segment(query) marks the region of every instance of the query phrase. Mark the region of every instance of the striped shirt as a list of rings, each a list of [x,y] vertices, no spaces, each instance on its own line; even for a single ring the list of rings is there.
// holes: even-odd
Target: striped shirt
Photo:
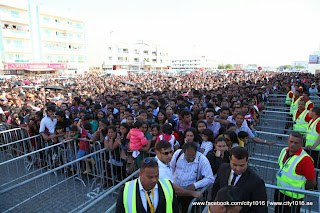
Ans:
[[[212,169],[210,164],[208,160],[202,153],[198,152],[197,151],[196,156],[193,162],[187,162],[184,156],[184,153],[181,154],[177,162],[176,161],[177,157],[182,150],[178,149],[174,154],[171,161],[170,166],[173,172],[174,183],[179,186],[184,188],[188,188],[190,184],[194,184],[195,189],[202,188],[211,184],[214,183],[214,179]],[[201,180],[198,179],[203,176]]]

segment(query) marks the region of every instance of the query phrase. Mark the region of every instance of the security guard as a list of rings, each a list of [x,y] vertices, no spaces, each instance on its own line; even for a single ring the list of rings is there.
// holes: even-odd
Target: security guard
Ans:
[[[308,189],[312,189],[316,184],[316,179],[314,166],[312,158],[302,149],[303,143],[303,137],[299,132],[294,132],[290,134],[287,143],[289,147],[282,149],[282,150],[278,159],[279,169],[276,176],[277,180],[277,186],[286,188],[291,189],[301,190]],[[290,191],[280,190],[275,190],[274,200],[282,202],[285,201],[299,201],[303,199],[305,195],[298,193]],[[300,205],[284,206],[276,206],[275,212],[293,212],[300,213]],[[300,204],[298,202],[294,204]]]
[[[141,169],[139,173],[139,178],[133,180],[126,183],[123,191],[119,195],[117,200],[116,211],[118,213],[178,213],[179,211],[178,204],[173,187],[170,181],[166,179],[159,179],[159,169],[157,161],[155,158],[145,158],[141,164]]]
[[[291,106],[291,103],[294,96],[294,93],[291,89],[290,91],[290,87],[288,87],[289,92],[287,93],[285,103],[286,105]]]
[[[309,110],[314,107],[314,104],[313,103],[310,99],[310,93],[308,91],[304,91],[302,97],[305,101],[305,107],[308,111]]]
[[[303,92],[300,90],[296,90],[295,92],[294,99],[293,97],[290,109],[290,115],[294,115],[293,114],[297,109],[299,100],[300,100],[303,98],[301,97]]]
[[[306,117],[308,116],[308,112],[309,112],[305,107],[305,102],[302,98],[298,103],[298,109],[294,112],[293,117],[293,130],[298,132],[304,135],[307,131],[308,125],[309,124],[307,120],[306,122]]]

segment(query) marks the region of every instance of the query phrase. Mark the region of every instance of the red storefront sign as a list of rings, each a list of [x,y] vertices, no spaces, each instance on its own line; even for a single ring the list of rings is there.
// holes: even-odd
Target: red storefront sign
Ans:
[[[7,63],[9,64],[4,64],[4,69],[7,70],[17,70],[34,69],[67,69],[67,64],[56,63],[54,64],[35,63]]]

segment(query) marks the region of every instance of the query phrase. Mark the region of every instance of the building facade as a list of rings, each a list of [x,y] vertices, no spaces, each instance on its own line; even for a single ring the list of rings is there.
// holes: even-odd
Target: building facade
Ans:
[[[24,1],[0,1],[0,49],[1,65],[0,69],[3,73],[12,75],[19,74],[57,73],[68,74],[81,74],[89,70],[86,52],[85,23],[76,17],[72,17],[69,13],[65,13],[60,11],[54,12],[53,8],[47,8],[31,3]]]
[[[205,56],[200,56],[202,57],[180,57],[172,59],[172,64],[171,69],[174,70],[182,70],[180,71],[186,70],[190,70],[192,71],[201,70],[199,71],[211,69],[216,69],[218,68],[218,64],[217,61],[210,59]]]
[[[134,43],[116,42],[108,44],[106,52],[104,54],[102,67],[104,71],[111,70],[117,70],[122,69],[134,71],[152,71],[168,69],[169,63],[169,58],[167,53],[158,45],[142,42],[144,41],[138,41]]]

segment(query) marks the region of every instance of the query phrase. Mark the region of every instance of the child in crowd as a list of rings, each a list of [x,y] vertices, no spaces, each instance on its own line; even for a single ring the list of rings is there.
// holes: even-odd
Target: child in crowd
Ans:
[[[128,138],[130,140],[129,145],[130,150],[134,151],[133,152],[132,156],[135,158],[140,154],[139,150],[144,151],[148,151],[150,147],[150,144],[147,150],[140,150],[147,145],[148,145],[148,141],[143,132],[141,129],[141,128],[143,124],[141,121],[136,121],[133,126],[133,127],[130,131],[127,136],[127,140]]]
[[[95,120],[93,120],[93,115],[89,113],[84,116],[84,120],[85,122],[89,122],[91,125],[91,131],[90,129],[91,134],[94,134],[98,128],[99,126],[97,121]]]
[[[239,146],[244,147],[248,141],[249,140],[249,136],[247,132],[243,131],[240,131],[238,134],[238,136]]]
[[[161,134],[160,130],[160,126],[157,124],[153,124],[151,127],[151,133],[152,137],[151,142],[151,147],[155,147],[155,144],[157,140],[158,136],[162,135]]]
[[[172,145],[172,149],[174,150],[178,149],[179,146],[175,146],[176,140],[175,136],[173,135],[172,124],[170,123],[165,123],[162,127],[162,134],[157,138],[157,142],[161,140],[163,140],[167,141]]]
[[[79,150],[77,154],[77,159],[81,158],[89,154],[90,147],[89,146],[89,141],[92,137],[91,133],[90,135],[91,126],[90,122],[84,122],[83,127],[82,129],[81,126],[82,120],[81,118],[78,122],[77,127],[80,132],[80,138],[81,138],[79,146]],[[84,161],[86,162],[86,170],[82,173],[84,174],[88,174],[86,173],[90,172],[89,165],[88,161]]]
[[[208,129],[204,129],[201,134],[202,142],[200,148],[201,153],[202,153],[206,156],[208,152],[212,150],[213,148],[213,134],[212,130]]]

